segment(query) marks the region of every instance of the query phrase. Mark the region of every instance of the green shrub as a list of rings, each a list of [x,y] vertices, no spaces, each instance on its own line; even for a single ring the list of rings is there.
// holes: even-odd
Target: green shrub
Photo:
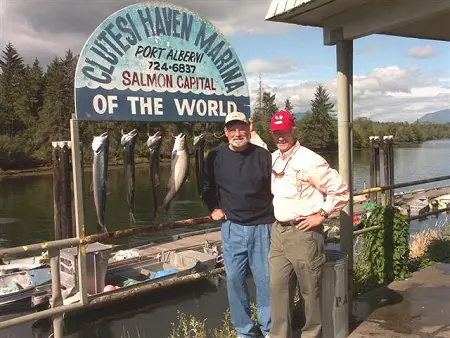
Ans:
[[[394,280],[407,278],[409,272],[408,268],[409,248],[409,223],[406,218],[395,208],[390,206],[383,207],[378,205],[371,213],[367,219],[363,221],[363,227],[367,228],[375,226],[380,226],[381,230],[373,230],[364,234],[364,242],[355,267],[355,286],[357,292],[367,291],[381,285],[385,285]]]

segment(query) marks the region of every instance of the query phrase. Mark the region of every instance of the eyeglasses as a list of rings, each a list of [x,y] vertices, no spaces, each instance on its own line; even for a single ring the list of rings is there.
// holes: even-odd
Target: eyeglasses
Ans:
[[[236,135],[237,134],[244,134],[248,132],[248,129],[240,129],[237,127],[233,127],[235,128],[226,128],[228,133],[232,136]]]
[[[286,163],[282,171],[281,172],[277,172],[273,169],[272,169],[272,173],[275,177],[276,178],[280,178],[284,177],[286,168],[292,157],[289,157],[289,158]],[[280,155],[274,162],[273,166],[271,167],[273,168],[276,163],[280,157]]]

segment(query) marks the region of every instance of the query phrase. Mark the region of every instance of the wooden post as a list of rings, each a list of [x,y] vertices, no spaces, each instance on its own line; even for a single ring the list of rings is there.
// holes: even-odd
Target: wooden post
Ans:
[[[52,309],[63,305],[63,301],[62,296],[60,282],[60,262],[59,249],[49,249],[50,265],[51,269],[52,283]],[[63,338],[63,319],[62,314],[53,316],[53,333],[55,338]]]
[[[386,136],[384,136],[382,145],[383,151],[383,158],[384,180],[384,186],[388,186],[391,185],[390,180],[390,172],[389,168],[390,166],[389,145],[388,140]],[[390,190],[387,191],[383,191],[382,196],[383,194],[383,197],[382,202],[384,206],[392,204],[390,202]]]
[[[60,167],[61,171],[61,205],[61,212],[62,238],[69,238],[73,236],[74,231],[73,231],[72,208],[72,198],[71,179],[70,156],[70,142],[65,142],[61,148],[61,163]]]
[[[60,141],[58,142],[52,142],[53,152],[52,151],[53,167],[53,186],[54,208],[54,228],[55,240],[69,238],[73,236],[72,209],[70,163],[70,142],[66,141]]]
[[[369,187],[372,188],[376,187],[376,185],[375,160],[374,141],[375,137],[370,135],[369,140],[369,171],[370,175],[369,180],[370,184]],[[369,193],[369,198],[371,202],[375,202],[376,204],[376,195],[373,191]]]
[[[374,166],[375,180],[375,184],[376,188],[381,186],[380,167],[380,141],[379,136],[375,136],[374,139]],[[376,193],[375,198],[376,203],[379,204],[381,201],[380,197],[380,193]]]
[[[74,193],[75,219],[77,237],[81,240],[85,237],[84,210],[83,195],[82,170],[80,154],[79,131],[78,122],[76,119],[75,114],[70,121],[70,125],[72,148],[73,187]],[[86,245],[79,245],[78,250],[78,289],[80,293],[80,300],[83,305],[88,303],[87,288],[86,254]]]
[[[373,164],[374,162],[373,155],[374,157],[373,146],[373,136],[369,136],[369,188],[374,188],[375,186],[375,173]],[[369,200],[374,203],[374,198],[375,194],[373,192],[369,192]]]
[[[60,183],[60,156],[61,150],[59,147],[52,143],[53,147],[52,152],[52,158],[53,180],[53,195],[54,217],[54,239],[57,240],[61,239],[61,219],[60,214],[61,204],[60,206],[61,200],[60,196],[61,190]]]
[[[393,147],[394,143],[394,139],[393,135],[390,135],[388,140],[389,157],[390,161],[389,170],[390,184],[393,185],[395,184],[394,169],[394,149]],[[394,203],[394,189],[390,190],[390,199],[393,206]]]

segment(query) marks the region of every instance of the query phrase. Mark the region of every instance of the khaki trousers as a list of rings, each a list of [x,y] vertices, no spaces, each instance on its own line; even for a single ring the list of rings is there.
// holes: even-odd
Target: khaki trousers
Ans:
[[[270,338],[292,338],[292,317],[296,287],[298,285],[300,293],[300,301],[305,320],[302,330],[301,338],[322,337],[321,294],[321,284],[323,265],[325,261],[323,227],[318,227],[313,230],[305,232],[297,229],[293,226],[281,226],[276,220],[272,228],[271,244],[269,256],[270,279],[271,318],[272,324],[270,334]]]

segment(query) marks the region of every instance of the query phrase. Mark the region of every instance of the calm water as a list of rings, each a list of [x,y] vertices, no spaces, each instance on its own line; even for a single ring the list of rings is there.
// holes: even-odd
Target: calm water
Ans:
[[[177,309],[208,318],[208,323],[213,326],[219,325],[223,313],[227,307],[226,292],[220,280],[218,283],[206,282],[183,288],[158,296],[140,297],[138,301],[128,303],[118,311],[118,307],[68,321],[66,326],[72,337],[128,337],[125,331],[130,331],[130,337],[167,337],[171,329],[170,323],[176,319]],[[9,177],[0,178],[0,247],[8,247],[49,240],[53,238],[53,212],[52,179],[51,175],[35,175],[37,176]],[[450,174],[450,140],[429,141],[420,145],[395,149],[395,179],[397,183]],[[114,169],[109,171],[106,223],[110,230],[124,229],[129,227],[128,213],[122,169]],[[194,167],[191,171],[192,175],[173,202],[168,213],[162,213],[157,216],[156,223],[167,222],[206,215],[207,211],[196,193]],[[152,201],[149,188],[147,167],[143,166],[136,169],[136,216],[138,220],[137,226],[151,224],[150,218]],[[362,189],[369,181],[369,153],[365,151],[354,151],[354,189]],[[85,198],[86,233],[94,233],[96,221],[91,188],[91,171],[85,171]],[[0,331],[0,337],[47,337],[38,333],[47,330],[38,326],[32,328],[31,324]],[[117,242],[124,245],[141,244],[169,238],[174,234],[193,230],[189,228],[121,240]],[[436,219],[430,219],[425,222],[413,222],[410,227],[415,231],[435,223]],[[449,180],[408,188],[406,190],[437,186],[450,185]],[[337,169],[338,161],[337,153],[322,154]],[[162,169],[162,183],[166,182],[169,174],[169,166],[165,165]],[[161,185],[160,201],[164,195],[165,186]],[[208,224],[195,227],[199,229],[216,225]],[[79,328],[79,321],[83,322],[83,329]]]

